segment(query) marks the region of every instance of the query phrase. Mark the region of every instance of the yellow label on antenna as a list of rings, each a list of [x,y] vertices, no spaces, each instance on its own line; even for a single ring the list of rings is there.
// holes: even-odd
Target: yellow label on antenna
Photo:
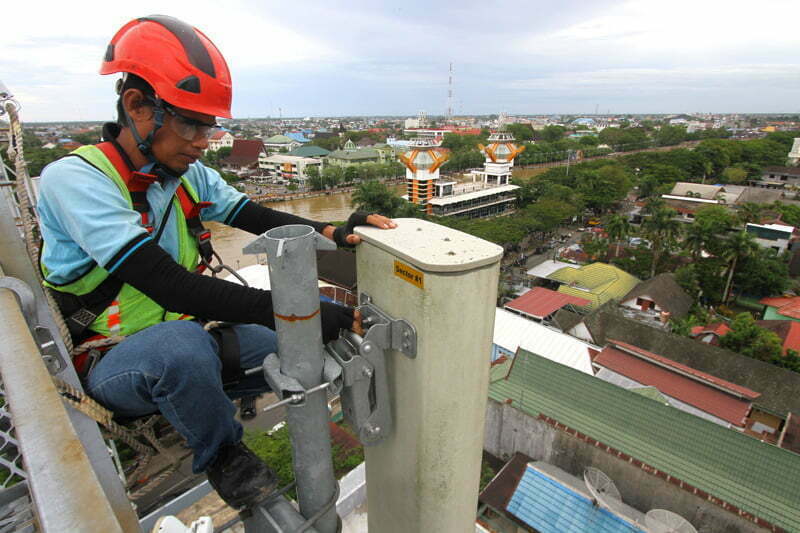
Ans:
[[[416,286],[421,289],[424,289],[424,273],[421,272],[399,261],[395,260],[394,263],[394,274],[398,277]]]

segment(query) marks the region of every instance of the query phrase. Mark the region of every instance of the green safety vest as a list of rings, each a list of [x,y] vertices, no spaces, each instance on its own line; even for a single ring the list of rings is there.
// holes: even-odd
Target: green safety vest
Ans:
[[[107,336],[126,336],[163,321],[191,318],[187,315],[168,311],[147,296],[125,282],[111,303],[87,327],[95,333]],[[199,205],[198,194],[185,177],[180,177],[181,183],[172,199],[178,233],[179,255],[177,262],[188,270],[193,271],[197,268],[200,258],[198,241],[190,230],[186,217],[191,217],[193,223],[199,224],[198,209],[192,214],[187,213],[187,204]],[[69,154],[80,157],[103,172],[117,187],[132,210],[134,205],[128,185],[112,162],[98,146],[82,146]],[[109,272],[95,263],[94,267],[74,281],[61,285],[44,282],[45,286],[56,291],[81,297],[87,295],[99,287],[109,276]],[[48,272],[44,264],[40,262],[44,279]]]

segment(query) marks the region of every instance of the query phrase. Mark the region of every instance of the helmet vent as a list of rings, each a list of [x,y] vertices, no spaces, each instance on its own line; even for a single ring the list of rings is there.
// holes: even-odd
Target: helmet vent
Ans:
[[[105,53],[104,60],[105,62],[109,62],[113,61],[114,57],[114,46],[113,44],[109,44],[107,48]]]
[[[185,91],[197,94],[201,94],[200,81],[195,75],[191,75],[175,83],[177,88]]]
[[[191,64],[212,78],[216,78],[216,73],[212,60],[208,51],[201,41],[193,27],[173,17],[162,15],[153,15],[146,17],[140,18],[139,21],[151,21],[162,25],[178,39],[183,47]],[[199,92],[199,86],[196,92]]]

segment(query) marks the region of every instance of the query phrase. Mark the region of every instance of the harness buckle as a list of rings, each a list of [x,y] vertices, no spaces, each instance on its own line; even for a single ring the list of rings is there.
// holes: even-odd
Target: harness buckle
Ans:
[[[134,191],[146,191],[150,185],[154,183],[158,179],[156,175],[133,171],[131,174],[128,184],[129,190]]]
[[[193,204],[187,215],[186,214],[187,218],[195,218],[199,217],[201,210],[212,206],[214,202],[200,201],[202,202],[197,202]]]

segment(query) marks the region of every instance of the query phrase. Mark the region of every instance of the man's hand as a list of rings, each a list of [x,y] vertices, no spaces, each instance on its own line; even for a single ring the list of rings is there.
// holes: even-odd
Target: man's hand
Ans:
[[[360,243],[362,238],[352,233],[354,227],[358,225],[371,225],[383,229],[392,229],[398,226],[392,219],[379,214],[372,214],[365,217],[362,213],[353,213],[348,220],[345,226],[337,228],[331,225],[325,227],[322,232],[324,236],[332,240],[341,246],[354,246]]]
[[[362,337],[365,335],[365,331],[362,325],[362,319],[361,314],[359,310],[354,310],[354,320],[351,329],[352,331]]]

